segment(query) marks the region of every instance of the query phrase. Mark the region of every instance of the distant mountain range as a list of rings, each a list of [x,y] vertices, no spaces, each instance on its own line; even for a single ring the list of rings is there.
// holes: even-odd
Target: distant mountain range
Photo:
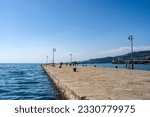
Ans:
[[[131,54],[129,53],[127,54],[121,55],[113,57],[98,58],[91,59],[83,61],[78,62],[81,64],[88,64],[103,63],[112,63],[112,61],[120,61],[131,60]],[[150,50],[146,51],[144,51],[134,52],[133,55],[134,60],[150,60]]]

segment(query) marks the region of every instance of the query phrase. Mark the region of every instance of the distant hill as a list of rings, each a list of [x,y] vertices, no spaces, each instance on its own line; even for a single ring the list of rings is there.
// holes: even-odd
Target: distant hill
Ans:
[[[112,61],[120,60],[118,61],[126,60],[130,60],[131,56],[129,52],[128,54],[121,55],[113,57],[98,58],[91,59],[83,61],[78,62],[80,63],[83,64],[87,64],[90,63],[88,64],[101,63],[112,63]],[[150,50],[146,51],[144,51],[134,52],[133,56],[134,60],[150,60]]]

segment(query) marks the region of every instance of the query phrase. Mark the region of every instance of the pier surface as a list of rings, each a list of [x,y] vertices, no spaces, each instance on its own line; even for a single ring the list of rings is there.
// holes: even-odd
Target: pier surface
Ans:
[[[66,99],[77,99],[82,100],[80,99],[100,100],[105,100],[110,99],[121,100],[128,99],[126,100],[139,99],[150,99],[150,71],[134,70],[106,68],[87,67],[79,66],[73,66],[75,67],[65,66],[65,65],[60,68],[56,65],[57,66],[53,67],[49,65],[42,65],[45,70],[49,76],[54,82],[57,87]],[[77,72],[73,72],[73,67],[77,68]]]

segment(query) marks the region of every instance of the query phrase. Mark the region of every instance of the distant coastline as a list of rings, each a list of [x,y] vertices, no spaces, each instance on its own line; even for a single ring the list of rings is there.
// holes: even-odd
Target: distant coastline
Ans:
[[[83,61],[80,61],[77,63],[82,64],[94,64],[107,63],[122,64],[126,64],[126,62],[130,63],[131,57],[130,53],[122,55],[121,55],[113,57],[112,57],[96,58]],[[150,64],[150,50],[146,50],[148,51],[142,51],[134,52],[133,54],[133,58],[134,64]]]

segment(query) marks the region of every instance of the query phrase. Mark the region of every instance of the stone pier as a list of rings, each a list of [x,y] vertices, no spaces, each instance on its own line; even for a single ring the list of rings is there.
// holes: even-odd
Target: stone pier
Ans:
[[[53,67],[49,65],[42,65],[45,70],[49,76],[49,78],[53,80],[58,89],[65,98],[71,100],[71,99],[76,100],[141,100],[145,99],[149,100],[150,98],[150,71],[134,70],[121,69],[109,68],[104,68],[76,66],[67,66],[63,65],[60,69],[58,65],[54,67]],[[73,70],[74,67],[78,69],[75,73]]]

